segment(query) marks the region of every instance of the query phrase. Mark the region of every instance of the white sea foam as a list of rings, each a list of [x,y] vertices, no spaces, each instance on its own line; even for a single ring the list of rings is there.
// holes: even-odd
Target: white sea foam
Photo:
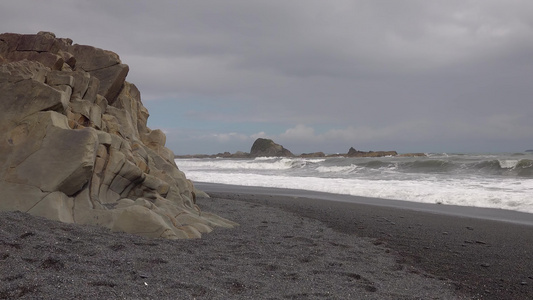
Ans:
[[[316,168],[317,171],[323,173],[348,173],[353,171],[357,169],[358,167],[355,165],[352,164],[348,166],[320,166]]]
[[[401,164],[412,166],[413,159],[403,159],[387,158],[382,162],[370,160],[329,160],[323,159],[315,160],[292,158],[228,159],[214,160],[210,159],[178,160],[176,161],[181,170],[193,181],[250,186],[270,187],[296,189],[378,198],[393,199],[419,202],[507,209],[533,213],[533,177],[510,176],[508,172],[517,164],[519,160],[505,159],[498,159],[502,170],[500,175],[493,175],[493,168],[487,175],[479,174],[479,169],[466,167],[470,158],[461,157],[457,165],[465,165],[458,170],[448,167],[453,161],[448,162],[445,172],[430,169],[429,173],[423,168],[440,164],[432,161],[422,162],[420,170],[407,169],[402,173]],[[494,161],[494,158],[484,157],[483,161]],[[470,172],[465,174],[465,169]]]
[[[209,169],[232,170],[246,169],[251,170],[276,170],[291,169],[293,160],[287,159],[275,160],[269,159],[271,160],[266,159],[246,160],[225,160],[221,159],[213,160],[205,160],[201,159],[195,160],[178,160],[180,168],[184,168]]]
[[[455,180],[443,182],[419,180],[415,181],[373,180],[303,177],[293,177],[289,176],[230,173],[221,174],[212,172],[197,172],[191,171],[186,173],[190,179],[205,182],[228,184],[296,189],[360,196],[430,203],[497,208],[516,210],[533,213],[533,198],[529,196],[533,194],[533,180],[527,182],[528,186],[511,184],[507,182],[490,182],[473,185],[467,181]]]
[[[510,159],[506,159],[502,160],[498,160],[500,167],[503,168],[507,169],[514,168],[517,164],[519,161],[520,160]]]

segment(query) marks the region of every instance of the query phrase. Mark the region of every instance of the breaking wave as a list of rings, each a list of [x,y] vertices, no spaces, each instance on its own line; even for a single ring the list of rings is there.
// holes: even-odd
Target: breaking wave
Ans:
[[[186,173],[187,177],[195,181],[253,186],[291,188],[341,194],[422,202],[499,208],[516,210],[533,213],[533,154],[514,155],[497,154],[481,154],[477,155],[459,154],[432,154],[425,157],[346,158],[342,157],[314,158],[294,158],[264,157],[252,159],[176,159],[179,168]]]

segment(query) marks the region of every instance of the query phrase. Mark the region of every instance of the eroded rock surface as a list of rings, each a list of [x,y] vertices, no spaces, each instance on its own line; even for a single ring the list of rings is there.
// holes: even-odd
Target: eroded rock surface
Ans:
[[[233,227],[235,223],[212,214],[202,212],[195,204],[194,186],[176,166],[173,152],[165,147],[165,134],[159,130],[152,130],[147,127],[148,111],[142,104],[138,88],[125,80],[129,69],[115,53],[89,46],[72,44],[72,40],[56,38],[53,33],[41,32],[35,35],[24,35],[8,33],[0,35],[0,193],[0,210],[18,210],[60,221],[72,223],[101,225],[113,230],[139,234],[149,237],[176,238],[194,238],[211,231],[214,226]]]

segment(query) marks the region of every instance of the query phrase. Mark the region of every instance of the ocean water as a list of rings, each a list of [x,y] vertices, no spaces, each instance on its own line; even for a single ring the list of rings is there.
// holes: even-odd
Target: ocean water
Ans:
[[[430,154],[426,157],[347,158],[341,157],[317,158],[299,158],[261,157],[253,159],[176,159],[176,164],[192,181],[248,186],[287,188],[377,198],[418,202],[505,209],[533,213],[533,152],[508,154]]]

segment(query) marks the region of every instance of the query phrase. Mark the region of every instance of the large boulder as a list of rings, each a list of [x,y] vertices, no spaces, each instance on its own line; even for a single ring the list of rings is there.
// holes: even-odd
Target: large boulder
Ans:
[[[71,39],[57,39],[53,33],[41,32],[35,35],[0,34],[0,194],[0,210],[17,210],[63,222],[100,225],[112,230],[170,239],[199,237],[216,226],[233,227],[236,223],[201,211],[195,203],[195,190],[193,184],[175,165],[173,152],[165,147],[166,138],[163,131],[147,128],[148,110],[143,106],[138,88],[125,80],[129,69],[115,53],[89,46],[73,45]]]
[[[254,157],[260,157],[264,156],[269,157],[275,156],[276,157],[293,157],[294,155],[287,149],[270,139],[258,138],[253,144],[250,151],[250,155]]]

